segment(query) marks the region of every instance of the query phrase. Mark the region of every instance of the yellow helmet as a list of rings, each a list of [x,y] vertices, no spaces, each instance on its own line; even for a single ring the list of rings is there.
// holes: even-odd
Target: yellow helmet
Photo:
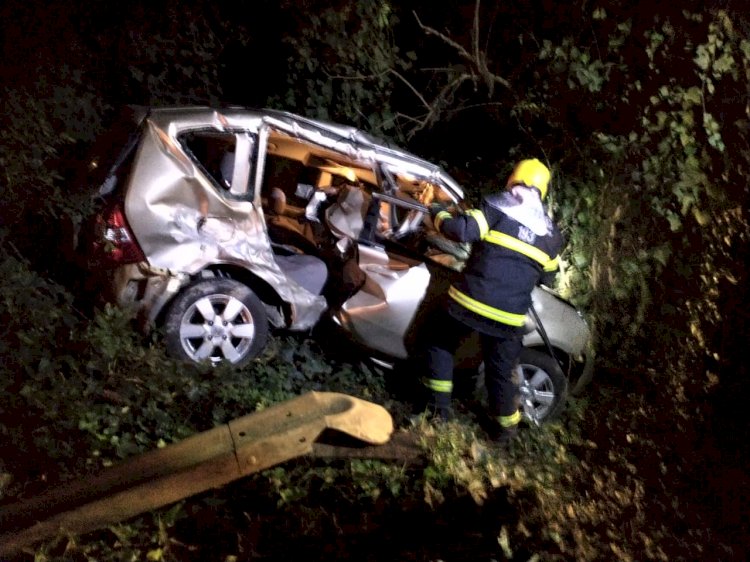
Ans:
[[[543,201],[547,194],[549,181],[551,176],[550,170],[541,162],[537,159],[527,159],[519,162],[507,180],[506,187],[511,187],[515,185],[523,185],[527,187],[534,187],[538,189],[541,195]]]

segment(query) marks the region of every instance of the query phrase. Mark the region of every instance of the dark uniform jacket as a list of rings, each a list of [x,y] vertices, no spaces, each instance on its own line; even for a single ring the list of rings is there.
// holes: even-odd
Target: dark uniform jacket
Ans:
[[[545,280],[550,284],[558,267],[559,254],[563,241],[559,229],[545,216],[547,234],[539,235],[501,210],[499,195],[485,198],[480,209],[473,209],[455,216],[446,211],[438,212],[433,221],[439,232],[455,241],[473,243],[471,255],[460,277],[450,288],[448,309],[451,315],[478,331],[491,335],[504,335],[520,331],[525,322],[525,316],[531,305],[531,292],[536,285]]]

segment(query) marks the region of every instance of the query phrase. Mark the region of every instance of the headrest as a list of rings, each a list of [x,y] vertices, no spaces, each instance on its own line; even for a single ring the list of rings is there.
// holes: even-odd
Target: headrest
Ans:
[[[270,205],[273,212],[278,215],[283,215],[286,205],[286,196],[283,190],[277,187],[272,188],[269,196],[270,198]]]
[[[367,203],[365,195],[361,189],[353,186],[344,186],[339,192],[336,203],[329,208],[326,214],[329,226],[340,234],[346,236],[357,239],[363,227],[367,209]]]

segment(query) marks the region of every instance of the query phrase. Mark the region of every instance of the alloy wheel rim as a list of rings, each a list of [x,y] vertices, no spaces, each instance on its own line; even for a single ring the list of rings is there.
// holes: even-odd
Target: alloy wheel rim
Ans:
[[[235,364],[248,353],[255,336],[255,328],[251,312],[245,304],[235,297],[223,294],[213,294],[198,299],[188,308],[182,317],[179,330],[181,343],[186,353],[193,361],[200,362],[208,360],[215,364],[225,360]]]
[[[554,386],[550,376],[547,372],[536,366],[522,363],[521,368],[523,375],[519,389],[520,391],[522,408],[525,416],[531,421],[537,424],[548,414],[554,401]]]

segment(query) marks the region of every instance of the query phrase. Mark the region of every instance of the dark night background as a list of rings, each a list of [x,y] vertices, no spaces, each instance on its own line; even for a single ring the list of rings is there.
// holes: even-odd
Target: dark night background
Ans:
[[[646,0],[483,2],[460,1],[435,2],[210,1],[54,2],[7,0],[0,5],[1,39],[0,216],[0,355],[0,500],[4,503],[94,468],[105,457],[120,459],[285,396],[290,366],[271,362],[243,375],[263,382],[250,388],[237,377],[212,383],[205,373],[182,373],[161,356],[159,343],[137,339],[125,318],[96,309],[81,287],[84,276],[73,253],[76,229],[91,210],[91,190],[86,163],[95,140],[124,105],[205,104],[279,108],[363,127],[440,163],[475,196],[494,188],[521,154],[541,154],[555,164],[551,205],[568,238],[561,289],[585,312],[596,332],[598,364],[594,381],[557,426],[542,432],[503,467],[502,480],[484,504],[474,503],[466,483],[445,467],[444,502],[426,502],[426,473],[408,471],[401,495],[390,487],[397,476],[369,465],[363,474],[348,466],[302,461],[137,522],[74,540],[53,540],[16,560],[282,560],[304,555],[310,560],[746,560],[750,517],[747,431],[748,241],[750,27],[746,1],[678,3]],[[399,412],[403,404],[346,362],[314,372],[320,357],[310,342],[279,339],[280,357],[297,366],[294,393],[318,384],[353,392],[371,390]],[[386,490],[374,499],[361,491],[371,485]],[[348,373],[356,383],[331,375],[327,368]]]

